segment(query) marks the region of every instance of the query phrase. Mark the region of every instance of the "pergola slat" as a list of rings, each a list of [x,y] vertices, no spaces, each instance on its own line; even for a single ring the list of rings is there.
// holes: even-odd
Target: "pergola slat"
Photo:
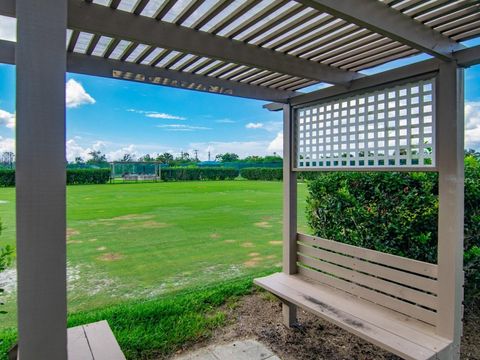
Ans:
[[[191,27],[196,30],[200,29],[219,14],[229,6],[233,3],[234,0],[222,0],[222,1],[218,3],[206,13],[201,17],[195,21]]]
[[[149,45],[219,59],[223,61],[230,61],[244,65],[261,68],[304,78],[338,84],[345,84],[355,78],[361,77],[362,75],[322,65],[292,56],[284,55],[240,42],[205,33],[144,17],[140,17],[123,11],[113,11],[103,6],[70,0],[69,24],[72,28],[96,34],[102,34],[126,40],[139,42]]]
[[[384,35],[392,39],[441,59],[448,60],[452,58],[451,52],[463,49],[462,45],[417,22],[405,15],[377,1],[365,0],[356,0],[353,8],[349,2],[334,0],[298,0],[302,3],[317,9],[321,11],[325,11],[359,26]]]

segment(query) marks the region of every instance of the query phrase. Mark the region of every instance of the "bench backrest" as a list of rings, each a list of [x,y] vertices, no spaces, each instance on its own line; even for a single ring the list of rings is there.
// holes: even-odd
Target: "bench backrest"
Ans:
[[[388,254],[303,234],[297,234],[298,273],[330,286],[406,315],[433,325],[437,323],[438,296],[438,269],[437,265]]]

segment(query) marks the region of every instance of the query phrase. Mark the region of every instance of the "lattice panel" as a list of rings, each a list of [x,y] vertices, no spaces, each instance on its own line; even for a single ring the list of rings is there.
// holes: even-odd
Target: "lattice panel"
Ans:
[[[403,85],[316,104],[295,110],[296,148],[296,168],[317,170],[321,169],[364,168],[435,168],[435,83],[433,79]]]

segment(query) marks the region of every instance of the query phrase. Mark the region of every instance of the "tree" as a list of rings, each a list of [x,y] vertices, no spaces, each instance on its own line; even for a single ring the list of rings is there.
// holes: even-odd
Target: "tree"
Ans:
[[[215,156],[216,161],[225,162],[234,162],[239,160],[239,156],[237,154],[233,153],[227,153],[223,154],[219,154]]]
[[[87,164],[94,164],[107,163],[106,155],[97,150],[96,152],[95,150],[88,153],[90,154],[91,158],[87,160]]]
[[[79,157],[75,157],[74,163],[77,164],[84,164],[85,162],[83,158],[78,156]]]
[[[119,160],[122,162],[130,162],[135,161],[135,156],[133,154],[125,153],[121,159]]]
[[[151,157],[151,155],[149,154],[145,154],[145,155],[139,158],[138,160],[142,162],[150,162],[155,160]]]
[[[167,152],[164,153],[157,156],[156,161],[163,162],[161,163],[167,164],[171,164],[174,160],[174,159],[173,155]]]
[[[2,156],[1,161],[3,165],[8,167],[13,168],[14,158],[15,160],[15,154],[12,152],[10,152],[6,151],[8,152],[3,152]]]

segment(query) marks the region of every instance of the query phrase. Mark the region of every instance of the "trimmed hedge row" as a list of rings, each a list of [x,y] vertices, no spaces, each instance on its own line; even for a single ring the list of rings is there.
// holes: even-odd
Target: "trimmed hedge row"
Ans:
[[[306,213],[309,225],[315,235],[321,237],[353,245],[424,261],[436,263],[437,257],[438,187],[438,177],[436,173],[395,173],[381,172],[363,173],[333,172],[318,175],[316,179],[309,181]],[[464,245],[465,297],[468,302],[480,301],[480,161],[468,155],[465,160],[465,238]]]
[[[161,179],[164,181],[181,181],[204,180],[232,180],[239,176],[239,170],[232,168],[220,168],[204,167],[200,168],[180,167],[173,167],[169,168],[162,168],[161,173]]]
[[[110,176],[111,172],[110,169],[67,169],[67,185],[94,184],[106,184],[110,180]]]
[[[11,170],[3,169],[1,170],[0,171],[0,187],[10,187],[15,186],[15,170]]]
[[[92,184],[104,184],[108,182],[110,178],[110,169],[67,169],[67,185]],[[0,170],[0,187],[11,187],[15,186],[15,170]]]
[[[249,180],[260,180],[271,181],[275,180],[279,181],[282,180],[283,174],[283,168],[244,168],[239,171],[241,176],[242,177]]]

